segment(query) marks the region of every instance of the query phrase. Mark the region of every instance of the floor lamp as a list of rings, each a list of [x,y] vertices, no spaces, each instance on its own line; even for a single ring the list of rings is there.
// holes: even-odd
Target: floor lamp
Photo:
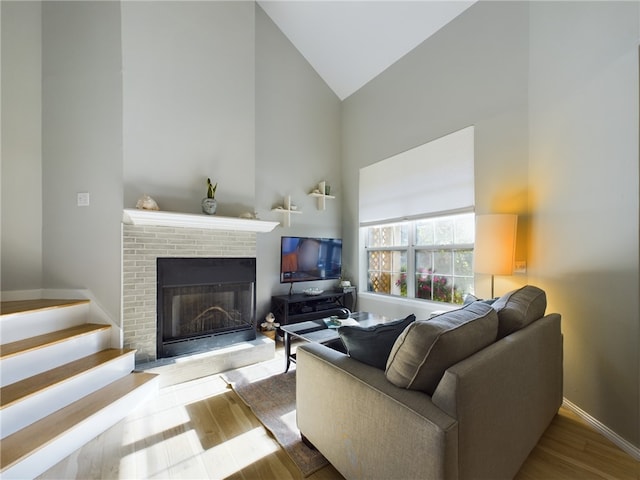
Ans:
[[[511,214],[476,215],[476,224],[474,254],[474,273],[491,274],[491,298],[494,298],[494,275],[512,275],[515,257],[515,252],[517,225],[517,215]]]

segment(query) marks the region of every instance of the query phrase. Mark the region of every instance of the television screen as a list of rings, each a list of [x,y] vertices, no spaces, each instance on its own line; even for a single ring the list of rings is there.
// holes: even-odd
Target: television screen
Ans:
[[[280,279],[281,283],[334,279],[340,278],[342,265],[342,239],[303,237],[281,237],[281,274]]]

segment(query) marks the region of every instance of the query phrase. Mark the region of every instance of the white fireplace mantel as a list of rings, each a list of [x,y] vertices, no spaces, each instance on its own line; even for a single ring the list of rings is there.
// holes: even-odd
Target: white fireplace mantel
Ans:
[[[280,223],[260,220],[219,216],[215,215],[193,214],[173,212],[136,209],[124,209],[122,221],[125,224],[145,226],[158,226],[192,228],[196,228],[217,230],[246,231],[262,233],[271,231]]]

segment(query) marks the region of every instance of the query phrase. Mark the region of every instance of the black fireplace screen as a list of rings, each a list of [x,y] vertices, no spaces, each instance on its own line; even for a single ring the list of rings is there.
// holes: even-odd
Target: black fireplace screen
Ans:
[[[255,258],[157,258],[157,358],[169,357],[182,354],[203,351],[256,338],[255,322],[256,266]]]
[[[242,283],[240,284],[221,284],[201,286],[179,287],[171,287],[165,288],[163,299],[163,340],[171,340],[194,335],[199,335],[222,331],[251,325],[253,306],[254,283]]]

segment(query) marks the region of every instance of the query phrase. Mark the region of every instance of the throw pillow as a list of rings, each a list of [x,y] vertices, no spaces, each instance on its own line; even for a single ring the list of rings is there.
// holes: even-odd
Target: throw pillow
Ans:
[[[415,321],[416,317],[412,314],[403,319],[400,319],[389,322],[368,327],[354,326],[345,326],[338,329],[339,335],[347,350],[349,356],[361,362],[383,370],[385,369],[388,357],[392,347],[396,339],[409,324]]]
[[[409,325],[397,339],[390,353],[386,368],[386,376],[389,381],[399,387],[423,391],[432,395],[447,368],[466,358],[494,342],[497,336],[498,318],[495,310],[482,302],[475,302],[457,310],[454,310],[425,321],[418,321]]]
[[[528,325],[534,321],[544,316],[547,304],[545,292],[539,288],[531,285],[526,286],[509,292],[498,299],[492,306],[497,311],[499,320],[498,331],[498,338],[502,338]]]
[[[468,293],[470,294],[466,294],[463,300],[463,305],[467,305],[474,302],[478,301],[491,305],[497,300],[497,298],[493,299],[481,299],[472,294]]]

